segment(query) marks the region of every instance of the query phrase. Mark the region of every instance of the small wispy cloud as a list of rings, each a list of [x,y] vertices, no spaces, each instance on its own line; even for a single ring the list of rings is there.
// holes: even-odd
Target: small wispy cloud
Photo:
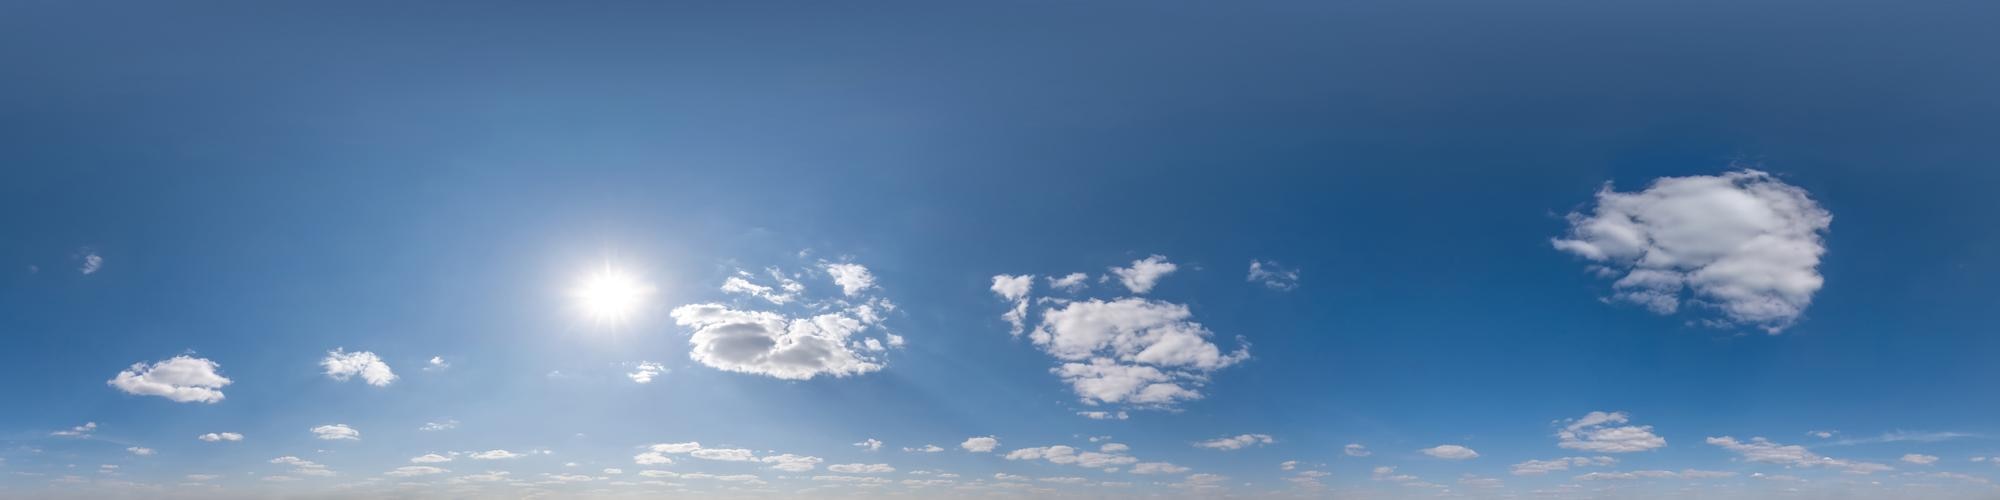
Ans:
[[[1896,430],[1876,436],[1861,438],[1848,438],[1825,443],[1829,446],[1842,446],[1872,444],[1904,442],[1916,442],[1927,443],[1967,439],[1986,439],[1986,435],[1958,432],[1929,432]]]

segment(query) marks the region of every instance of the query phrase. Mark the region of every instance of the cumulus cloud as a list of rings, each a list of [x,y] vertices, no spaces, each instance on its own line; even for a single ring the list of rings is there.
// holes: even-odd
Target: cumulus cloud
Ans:
[[[1706,438],[1707,443],[1739,454],[1743,460],[1750,462],[1778,464],[1790,467],[1825,467],[1851,474],[1864,474],[1893,470],[1889,465],[1875,463],[1850,461],[1817,455],[1803,446],[1778,444],[1761,437],[1755,437],[1748,441],[1741,441],[1729,436]]]
[[[433,356],[421,370],[429,372],[441,371],[449,369],[452,365],[440,356]]]
[[[409,461],[413,463],[425,464],[426,463],[442,463],[454,461],[457,453],[453,452],[448,455],[444,455],[433,453],[423,455],[411,458]]]
[[[846,296],[857,296],[866,290],[875,286],[875,279],[869,269],[862,265],[853,263],[826,263],[824,268],[834,283],[840,287]]]
[[[968,452],[977,453],[984,453],[993,451],[998,446],[999,442],[994,436],[984,436],[982,437],[972,437],[967,439],[961,443],[960,447]]]
[[[1262,261],[1253,259],[1250,263],[1246,281],[1260,284],[1273,290],[1288,291],[1295,289],[1299,283],[1299,270],[1285,268],[1274,262]]]
[[[668,370],[662,364],[648,361],[643,361],[638,363],[632,372],[627,373],[628,378],[637,383],[644,384],[650,383],[656,376],[666,372]]]
[[[763,457],[757,461],[767,464],[771,464],[772,469],[790,472],[802,472],[811,470],[824,460],[818,457],[787,454]]]
[[[369,385],[380,387],[388,385],[398,378],[388,365],[372,352],[364,351],[349,353],[340,348],[335,348],[320,363],[329,377],[337,381],[346,381],[358,374]]]
[[[360,432],[344,424],[331,424],[315,427],[310,430],[318,439],[325,440],[359,440]]]
[[[1437,458],[1449,460],[1466,460],[1476,458],[1480,455],[1477,452],[1469,448],[1459,445],[1448,444],[1420,450],[1422,453]]]
[[[878,474],[896,472],[895,468],[886,464],[860,464],[838,464],[827,466],[828,471],[846,474]]]
[[[1086,273],[1076,272],[1060,277],[1056,277],[1052,276],[1045,278],[1047,283],[1051,289],[1059,290],[1069,293],[1075,293],[1082,290],[1088,286],[1087,280],[1088,276]]]
[[[771,272],[773,277],[780,281],[778,287],[757,284],[751,281],[756,276],[746,271],[738,271],[737,275],[727,278],[721,288],[723,292],[749,295],[763,299],[775,305],[782,305],[790,303],[798,298],[798,293],[804,290],[803,285],[785,276],[773,268]]]
[[[172,401],[184,403],[192,402],[213,403],[221,401],[225,396],[219,389],[233,382],[219,374],[220,365],[212,361],[183,355],[151,364],[136,363],[106,382],[111,386],[129,394],[164,397]]]
[[[1004,456],[1008,460],[1044,460],[1054,464],[1071,465],[1096,469],[1126,465],[1137,462],[1136,458],[1120,453],[1111,453],[1079,451],[1069,446],[1057,445],[1053,446],[1017,449]]]
[[[1629,194],[1614,191],[1608,184],[1596,194],[1596,208],[1589,214],[1569,213],[1570,234],[1551,240],[1555,248],[1593,261],[1603,275],[1614,277],[1613,298],[1639,304],[1664,315],[1678,311],[1684,300],[1715,308],[1721,315],[1720,322],[1756,326],[1774,335],[1796,322],[1824,282],[1816,267],[1825,251],[1822,239],[1833,217],[1804,191],[1761,171],[1745,170],[1711,176],[1657,178],[1646,190]]]
[[[1194,443],[1195,447],[1217,450],[1236,450],[1249,447],[1275,443],[1273,437],[1265,434],[1244,434],[1236,436],[1213,439]]]
[[[993,277],[993,283],[990,289],[1002,299],[1013,303],[1013,307],[1001,317],[1010,324],[1010,333],[1017,336],[1024,331],[1027,312],[1029,294],[1032,288],[1033,280],[1033,275],[1021,275],[1017,276],[1001,274]]]
[[[1179,267],[1160,255],[1152,255],[1146,258],[1133,261],[1130,267],[1110,267],[1111,275],[1117,276],[1121,284],[1135,294],[1144,294],[1149,292],[1156,286],[1160,279],[1176,271]]]
[[[205,442],[220,442],[224,441],[233,442],[241,441],[243,438],[242,434],[231,432],[223,432],[219,433],[208,433],[198,436],[198,439]]]
[[[1343,453],[1349,456],[1358,457],[1365,457],[1371,455],[1371,452],[1364,446],[1360,444],[1347,444],[1343,449]]]
[[[1556,433],[1562,448],[1601,453],[1623,453],[1645,451],[1666,446],[1665,438],[1652,434],[1652,426],[1616,425],[1629,423],[1628,415],[1622,412],[1608,412],[1594,411],[1582,417],[1570,421]]]
[[[870,438],[861,442],[853,443],[853,446],[861,448],[867,451],[879,451],[884,443],[876,439]]]

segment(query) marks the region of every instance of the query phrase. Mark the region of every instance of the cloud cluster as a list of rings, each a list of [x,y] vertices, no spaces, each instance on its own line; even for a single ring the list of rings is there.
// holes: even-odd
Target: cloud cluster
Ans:
[[[328,354],[320,363],[326,375],[337,381],[346,381],[358,374],[368,385],[380,387],[387,386],[398,378],[383,360],[372,352],[362,351],[349,353],[340,348],[328,352]]]
[[[1551,240],[1554,248],[1591,260],[1600,274],[1615,278],[1613,298],[1639,304],[1661,314],[1673,314],[1691,294],[1691,301],[1720,310],[1722,323],[1752,325],[1775,334],[1795,323],[1824,282],[1816,267],[1826,250],[1821,239],[1833,217],[1802,190],[1761,171],[1743,170],[1720,175],[1659,178],[1643,191],[1632,193],[1615,192],[1608,184],[1598,192],[1592,213],[1569,213],[1569,235]]]
[[[859,263],[824,264],[825,270],[842,289],[845,298],[803,303],[800,308],[814,312],[795,315],[789,313],[742,309],[718,303],[689,304],[675,308],[670,314],[678,325],[691,328],[689,357],[703,365],[731,372],[754,374],[789,380],[806,380],[822,375],[841,377],[879,371],[884,365],[882,354],[905,343],[901,336],[888,332],[882,325],[883,315],[895,306],[884,298],[860,296],[867,290],[876,289],[873,276]],[[788,293],[796,295],[806,290],[795,282],[788,282]],[[869,332],[881,332],[881,337],[862,337]],[[788,299],[773,304],[791,303]]]
[[[215,403],[225,398],[221,389],[233,382],[219,374],[220,365],[210,360],[182,355],[152,364],[136,363],[106,383],[128,394],[164,397],[172,401],[186,403],[190,402]]]
[[[1558,446],[1568,449],[1602,453],[1624,453],[1646,451],[1666,446],[1665,439],[1652,433],[1652,426],[1616,425],[1629,423],[1628,415],[1622,412],[1608,412],[1594,411],[1582,417],[1570,421],[1556,433],[1559,440]]]
[[[1846,473],[1863,475],[1892,470],[1894,468],[1884,464],[1867,462],[1859,462],[1820,456],[1799,445],[1785,445],[1773,442],[1761,437],[1753,437],[1749,442],[1741,441],[1729,436],[1706,438],[1707,443],[1739,454],[1743,460],[1751,462],[1779,464],[1789,467],[1825,467]]]
[[[1255,446],[1271,444],[1275,442],[1274,437],[1264,434],[1244,434],[1238,436],[1218,438],[1194,443],[1195,447],[1208,449],[1230,451]]]
[[[1297,288],[1300,278],[1299,270],[1282,267],[1275,262],[1257,260],[1253,259],[1250,263],[1246,281],[1261,284],[1270,289],[1282,291],[1289,291]]]

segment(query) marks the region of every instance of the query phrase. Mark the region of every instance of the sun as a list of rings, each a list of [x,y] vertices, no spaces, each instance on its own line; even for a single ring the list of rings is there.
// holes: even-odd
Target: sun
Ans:
[[[632,274],[607,264],[600,270],[592,273],[584,278],[578,287],[572,290],[571,294],[583,314],[600,325],[612,325],[624,323],[640,311],[646,300],[653,292],[653,288]]]

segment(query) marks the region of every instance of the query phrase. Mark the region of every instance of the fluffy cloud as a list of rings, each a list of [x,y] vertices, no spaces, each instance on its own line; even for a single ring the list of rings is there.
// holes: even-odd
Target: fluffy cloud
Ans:
[[[495,460],[520,458],[526,456],[525,454],[516,453],[502,449],[496,449],[487,451],[469,453],[467,456],[472,459],[479,460]]]
[[[1068,274],[1059,278],[1053,276],[1045,278],[1050,288],[1070,293],[1075,293],[1088,286],[1087,280],[1088,276],[1086,273],[1077,272]]]
[[[1422,453],[1437,458],[1449,460],[1466,460],[1476,458],[1480,455],[1477,452],[1464,446],[1447,444],[1421,450]]]
[[[1359,457],[1365,457],[1371,455],[1371,452],[1367,450],[1365,446],[1358,444],[1347,444],[1343,449],[1343,453],[1348,456]]]
[[[1622,453],[1652,450],[1666,445],[1664,438],[1653,434],[1651,426],[1614,425],[1628,423],[1628,416],[1622,412],[1608,412],[1594,411],[1582,417],[1571,421],[1557,432],[1560,448],[1602,453]]]
[[[1274,262],[1252,260],[1250,263],[1246,281],[1254,283],[1259,283],[1272,290],[1289,291],[1295,289],[1299,283],[1299,270],[1285,268]]]
[[[1825,467],[1851,474],[1864,474],[1893,470],[1889,465],[1865,462],[1857,462],[1821,456],[1811,452],[1803,446],[1778,444],[1761,437],[1755,437],[1746,443],[1729,436],[1706,438],[1707,443],[1739,454],[1744,461],[1777,464],[1789,467]]]
[[[1514,475],[1542,475],[1550,472],[1567,470],[1573,467],[1608,466],[1616,464],[1617,459],[1606,456],[1596,457],[1568,457],[1551,460],[1531,460],[1513,465],[1510,472]]]
[[[780,455],[763,457],[757,460],[762,463],[771,464],[772,469],[790,472],[802,472],[814,469],[816,465],[822,462],[821,458],[809,456],[803,456],[791,454],[782,454]],[[694,453],[699,457],[699,453],[707,450],[699,450]],[[745,452],[747,458],[747,450],[732,450]]]
[[[1019,335],[1025,330],[1025,318],[1027,314],[1028,297],[1033,285],[1033,275],[1023,275],[1015,276],[1002,274],[993,277],[993,283],[990,289],[1002,299],[1013,303],[1013,307],[1001,317],[1009,323],[1011,335]]]
[[[268,461],[273,464],[287,465],[292,467],[291,474],[310,476],[334,476],[335,472],[326,468],[327,466],[293,456],[282,456]]]
[[[421,370],[428,372],[442,371],[450,368],[452,365],[440,356],[433,356]]]
[[[1213,439],[1194,443],[1195,447],[1217,450],[1235,450],[1247,447],[1270,444],[1274,443],[1272,436],[1261,434],[1245,434],[1236,436]]]
[[[884,368],[883,353],[905,345],[903,337],[889,332],[882,324],[886,312],[893,311],[896,305],[884,298],[862,295],[865,291],[876,288],[872,275],[858,263],[825,264],[826,270],[843,289],[846,296],[823,300],[800,300],[791,308],[799,314],[741,309],[717,303],[688,304],[671,310],[676,324],[691,328],[689,357],[706,366],[732,372],[755,374],[790,380],[806,380],[822,375],[840,377],[870,373]],[[880,338],[860,335],[879,331]],[[772,269],[773,276],[782,277],[782,273]],[[803,291],[802,285],[787,290]]]
[[[386,363],[372,352],[364,351],[348,353],[339,347],[327,354],[320,364],[325,370],[325,374],[336,381],[345,381],[359,374],[367,384],[378,387],[387,386],[398,378]]]
[[[875,279],[871,272],[863,265],[851,263],[826,263],[823,267],[834,283],[838,285],[846,296],[856,296],[866,290],[875,286]]]
[[[411,458],[409,462],[422,464],[427,463],[439,463],[452,462],[457,453],[453,452],[449,455],[442,455],[434,453],[427,454]]]
[[[211,360],[183,355],[151,364],[136,363],[106,382],[111,386],[129,394],[164,397],[172,401],[184,403],[192,402],[215,403],[225,398],[220,388],[232,384],[231,380],[218,374],[219,365]]]
[[[654,362],[642,361],[635,367],[634,371],[627,373],[627,377],[637,383],[644,384],[650,383],[658,375],[666,372],[668,370],[662,364]]]
[[[931,444],[927,444],[921,447],[906,447],[902,449],[905,452],[932,453],[936,453],[944,451],[944,448]],[[988,448],[989,452],[992,448]]]
[[[1152,255],[1146,258],[1133,261],[1130,267],[1110,267],[1111,274],[1117,276],[1121,284],[1135,294],[1143,294],[1147,293],[1156,286],[1160,279],[1176,271],[1179,267],[1160,255]]]
[[[763,299],[777,305],[782,305],[790,303],[798,298],[798,294],[804,290],[804,286],[798,282],[787,277],[780,271],[774,268],[769,270],[770,275],[780,283],[777,287],[757,284],[751,281],[756,276],[746,271],[738,271],[737,275],[726,279],[720,290],[729,293],[745,294]]]
[[[240,441],[244,438],[241,434],[232,432],[224,432],[220,433],[208,433],[198,436],[198,439],[205,442],[217,442],[226,441],[233,442]]]
[[[983,437],[974,437],[966,439],[960,446],[964,450],[975,453],[984,453],[993,451],[998,446],[999,442],[994,436],[985,436]]]
[[[359,440],[360,432],[344,424],[332,424],[315,427],[310,430],[318,439],[325,440]]]
[[[884,443],[876,439],[870,438],[861,442],[853,443],[853,446],[861,448],[867,451],[879,451]]]
[[[1570,213],[1568,237],[1552,239],[1553,247],[1596,262],[1600,273],[1615,278],[1613,298],[1639,304],[1664,315],[1676,312],[1690,291],[1692,302],[1717,308],[1725,323],[1753,325],[1775,334],[1795,323],[1824,282],[1816,268],[1825,249],[1821,238],[1833,218],[1802,190],[1761,171],[1745,170],[1720,175],[1660,178],[1642,192],[1616,193],[1608,185],[1596,195],[1596,206],[1592,214]]]

